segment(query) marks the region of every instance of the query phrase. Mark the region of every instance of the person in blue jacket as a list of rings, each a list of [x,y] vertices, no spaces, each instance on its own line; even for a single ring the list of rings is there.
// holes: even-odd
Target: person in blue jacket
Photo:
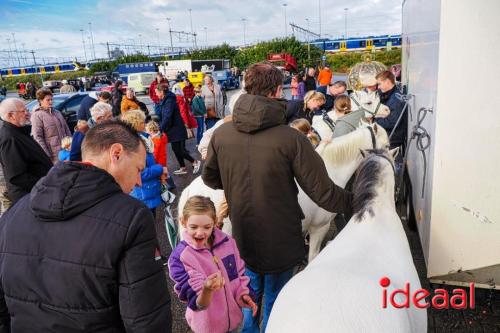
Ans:
[[[155,217],[156,215],[156,207],[158,207],[162,201],[161,198],[161,180],[166,181],[168,174],[167,168],[155,161],[154,154],[154,144],[149,134],[145,132],[145,114],[140,110],[129,110],[120,117],[122,121],[129,124],[138,132],[145,144],[146,148],[146,160],[145,167],[141,173],[141,186],[135,186],[130,195],[142,201],[152,212]]]

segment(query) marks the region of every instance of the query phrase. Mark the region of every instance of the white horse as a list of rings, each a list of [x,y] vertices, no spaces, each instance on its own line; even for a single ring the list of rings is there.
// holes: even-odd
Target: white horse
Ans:
[[[329,143],[321,143],[316,150],[322,158],[324,162],[330,178],[340,187],[344,187],[362,160],[359,150],[386,147],[388,144],[388,139],[386,131],[381,127],[375,124],[370,126],[364,127],[350,133],[342,137],[336,138]],[[299,186],[298,202],[305,216],[302,222],[302,230],[304,234],[308,233],[310,238],[309,245],[309,253],[308,257],[309,263],[319,253],[321,245],[325,237],[336,214],[321,208],[308,197],[303,190]],[[180,215],[187,199],[194,195],[203,195],[211,198],[217,209],[223,199],[223,190],[214,190],[205,185],[199,176],[189,186],[185,188],[179,200],[178,211]],[[230,228],[230,220],[225,218],[223,230],[227,232]],[[179,230],[184,230],[182,226],[179,222]],[[182,231],[178,232],[182,236]]]
[[[330,178],[337,185],[343,189],[362,161],[361,150],[386,147],[389,143],[386,131],[380,126],[374,124],[372,125],[358,128],[357,130],[343,136],[335,138],[329,143],[321,143],[316,150],[319,153],[323,160]],[[304,234],[309,233],[309,252],[308,261],[311,262],[320,251],[322,243],[336,215],[320,207],[315,203],[300,189],[298,197],[298,200],[305,217],[302,221],[302,229]]]
[[[326,246],[316,259],[287,283],[280,293],[274,305],[266,331],[270,333],[295,332],[393,332],[401,333],[410,332],[427,332],[427,314],[425,309],[419,309],[412,305],[408,308],[396,309],[390,304],[390,295],[396,289],[403,289],[406,282],[410,283],[410,292],[421,288],[406,236],[395,209],[394,194],[394,172],[392,158],[384,151],[377,151],[374,155],[370,155],[360,166],[354,187],[354,206],[356,213],[338,236]],[[387,291],[387,308],[383,308],[383,288],[380,281],[384,277],[391,279]],[[403,304],[404,299],[396,297],[397,304]]]

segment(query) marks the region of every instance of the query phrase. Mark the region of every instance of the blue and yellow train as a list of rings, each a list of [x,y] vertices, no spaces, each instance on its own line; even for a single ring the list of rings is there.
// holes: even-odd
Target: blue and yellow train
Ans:
[[[369,51],[379,49],[386,49],[389,47],[401,47],[401,35],[385,35],[381,36],[372,36],[359,38],[337,39],[323,39],[310,42],[310,44],[326,52],[331,53],[353,51]]]
[[[9,77],[26,75],[35,74],[47,74],[72,71],[83,69],[86,67],[76,62],[71,63],[66,63],[46,65],[36,66],[31,66],[14,68],[0,69],[0,77]]]

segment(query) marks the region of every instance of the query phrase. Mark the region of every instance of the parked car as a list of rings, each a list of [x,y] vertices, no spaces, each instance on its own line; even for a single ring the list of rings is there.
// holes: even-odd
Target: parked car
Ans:
[[[219,85],[220,85],[222,89],[226,90],[235,89],[239,88],[239,82],[238,78],[234,77],[231,72],[230,70],[223,70],[219,71],[213,71],[212,75],[215,81],[216,79]]]
[[[43,81],[43,86],[44,88],[48,88],[53,92],[55,92],[56,89],[59,89],[63,86],[62,81],[56,80],[50,80],[46,81]]]
[[[156,76],[156,72],[146,72],[142,73],[138,73],[130,74],[128,76],[127,86],[133,88],[136,93],[140,93],[149,94],[149,88],[150,84],[154,81]]]
[[[88,95],[88,92],[78,92],[74,93],[53,95],[53,107],[61,112],[68,125],[69,129],[73,132],[77,122],[77,113],[80,107],[80,105],[84,97]],[[33,100],[26,105],[26,108],[32,113],[33,109],[40,103],[36,100]]]

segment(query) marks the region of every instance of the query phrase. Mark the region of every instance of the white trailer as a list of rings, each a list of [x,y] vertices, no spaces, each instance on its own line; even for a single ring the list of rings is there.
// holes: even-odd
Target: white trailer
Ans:
[[[167,80],[176,80],[178,72],[186,72],[184,71],[191,72],[192,70],[192,60],[170,60],[168,61],[164,61],[158,68],[159,72],[163,74]]]
[[[405,0],[403,4],[402,50],[403,54],[402,80],[412,98],[410,102],[411,111],[408,119],[410,136],[417,121],[418,111],[422,108],[431,109],[422,124],[432,138],[429,148],[425,150],[427,165],[425,169],[422,153],[416,149],[415,140],[410,145],[408,156],[408,172],[411,180],[413,209],[427,266],[427,274],[432,282],[466,285],[473,281],[477,287],[500,289],[500,181],[498,175],[500,155],[500,25],[498,18],[500,11],[500,0]]]

